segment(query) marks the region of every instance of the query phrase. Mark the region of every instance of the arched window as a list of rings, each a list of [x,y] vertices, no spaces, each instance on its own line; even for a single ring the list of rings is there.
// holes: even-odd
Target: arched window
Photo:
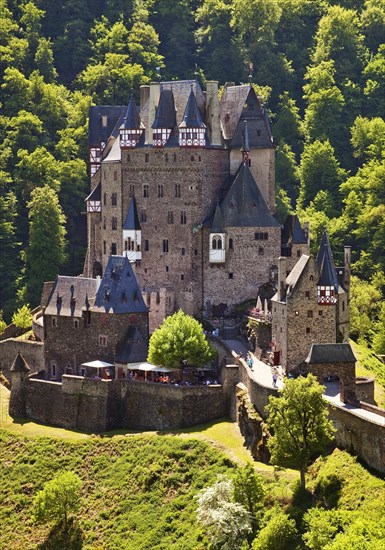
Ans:
[[[218,236],[217,243],[217,248],[218,250],[222,249],[222,239],[219,237]]]

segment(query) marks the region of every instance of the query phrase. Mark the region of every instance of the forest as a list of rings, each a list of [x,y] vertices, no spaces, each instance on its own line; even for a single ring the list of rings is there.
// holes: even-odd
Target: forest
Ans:
[[[85,200],[89,187],[87,172],[87,117],[90,104],[127,104],[132,89],[138,99],[140,86],[160,77],[164,80],[197,78],[203,87],[206,79],[217,79],[222,87],[228,81],[254,84],[270,112],[276,149],[277,217],[282,221],[288,212],[297,212],[302,221],[310,220],[313,245],[316,250],[323,227],[327,227],[338,265],[342,259],[337,253],[345,243],[352,246],[353,267],[351,311],[351,336],[359,342],[369,344],[377,353],[385,353],[385,159],[385,0],[88,0],[62,0],[61,4],[46,0],[0,0],[0,308],[5,323],[10,321],[13,312],[26,303],[33,308],[39,301],[42,283],[60,274],[81,274],[85,250]]]

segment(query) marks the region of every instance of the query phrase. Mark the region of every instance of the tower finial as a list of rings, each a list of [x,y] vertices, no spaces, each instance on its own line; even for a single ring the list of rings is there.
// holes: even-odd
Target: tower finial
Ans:
[[[247,120],[244,120],[244,126],[243,135],[242,146],[241,150],[244,164],[248,164],[249,162],[249,154],[250,150],[249,143],[249,136],[248,131]]]

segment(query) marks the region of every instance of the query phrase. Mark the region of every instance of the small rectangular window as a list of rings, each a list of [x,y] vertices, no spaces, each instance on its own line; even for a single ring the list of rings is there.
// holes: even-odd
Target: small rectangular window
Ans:
[[[118,175],[116,169],[113,174],[114,181],[117,181]]]
[[[164,239],[163,242],[163,253],[168,253],[169,251],[169,243],[168,239]]]
[[[308,310],[307,313],[307,317],[309,318],[313,318],[313,312],[312,310]]]
[[[107,241],[103,241],[103,254],[106,254],[106,248],[107,250],[106,242]]]
[[[129,189],[129,197],[131,198],[135,196],[135,186],[132,184],[130,184]]]
[[[231,271],[228,275],[229,280],[230,279],[233,279],[234,277],[233,273]]]
[[[145,251],[149,251],[149,240],[147,239],[145,239],[144,244],[144,249]]]
[[[173,212],[171,211],[169,211],[167,217],[167,222],[168,224],[172,224],[174,223],[174,219]]]
[[[186,224],[187,222],[187,218],[186,211],[181,211],[180,222],[182,224]]]
[[[145,198],[149,198],[149,184],[144,184],[143,187],[143,197]]]
[[[158,198],[163,198],[164,194],[164,188],[163,184],[158,184]]]
[[[106,206],[107,202],[107,195],[105,192],[103,195],[103,205]]]
[[[175,198],[180,198],[181,196],[181,185],[179,184],[175,184]]]
[[[310,327],[307,327],[306,330],[306,334],[310,334],[311,332]]]
[[[185,254],[185,249],[183,246],[181,250],[181,255],[184,256]]]
[[[169,272],[169,266],[166,266],[165,270],[166,268],[166,272]]]
[[[105,347],[107,346],[107,342],[108,342],[107,336],[101,335],[99,335],[99,346]]]
[[[116,243],[111,243],[111,255],[116,255],[117,253],[117,247]]]
[[[308,299],[310,299],[310,291],[305,291],[305,297]]]
[[[140,215],[140,219],[141,223],[146,223],[147,221],[146,211],[144,210],[142,210]]]
[[[117,229],[118,222],[117,217],[112,217],[111,222],[111,226],[112,230],[116,231]]]
[[[181,279],[183,282],[184,278],[184,274],[181,274]]]
[[[117,206],[117,194],[115,191],[113,194],[112,192],[111,199],[111,205],[113,206]]]
[[[145,161],[146,163],[149,162],[149,153],[145,153]]]
[[[57,321],[56,317],[53,317],[52,320],[52,327],[56,327],[57,325]]]

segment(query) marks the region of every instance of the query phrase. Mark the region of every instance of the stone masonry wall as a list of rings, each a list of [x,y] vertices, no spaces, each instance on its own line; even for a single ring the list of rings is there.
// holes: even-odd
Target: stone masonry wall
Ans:
[[[120,352],[122,344],[125,340],[130,325],[134,324],[140,329],[144,339],[148,337],[147,314],[121,314],[117,315],[105,313],[91,313],[91,324],[87,324],[85,318],[76,319],[71,317],[56,316],[56,326],[52,326],[52,316],[45,316],[46,329],[45,344],[45,367],[49,372],[55,363],[59,375],[68,367],[72,369],[72,373],[79,374],[79,367],[81,363],[98,359],[109,362],[113,362],[116,356]],[[107,336],[107,346],[100,345],[99,336]],[[78,320],[78,327],[74,324]]]
[[[338,377],[340,381],[340,393],[341,401],[346,402],[356,402],[356,395],[355,362],[348,362],[346,363],[335,363],[309,364],[308,368],[309,372],[315,375],[321,384],[329,377]]]
[[[44,345],[42,342],[38,342],[12,338],[0,342],[0,369],[8,380],[10,380],[10,373],[9,371],[19,350],[26,360],[31,369],[31,373],[36,372],[43,368],[44,362]]]
[[[281,232],[280,227],[268,228],[226,228],[226,261],[222,264],[209,263],[209,234],[207,230],[204,231],[204,291],[205,301],[209,300],[213,304],[235,304],[250,299],[256,299],[259,286],[269,281],[272,268],[276,267],[281,245]],[[263,241],[255,240],[255,232],[268,232],[269,238]],[[228,249],[229,238],[233,239],[233,250]],[[262,255],[259,250],[263,249]]]
[[[26,413],[28,418],[41,422],[61,427],[96,432],[101,432],[117,428],[145,430],[154,430],[177,429],[203,423],[226,415],[225,402],[221,385],[211,386],[175,386],[125,380],[103,380],[85,379],[81,377],[64,375],[61,383],[30,378],[26,383]]]

